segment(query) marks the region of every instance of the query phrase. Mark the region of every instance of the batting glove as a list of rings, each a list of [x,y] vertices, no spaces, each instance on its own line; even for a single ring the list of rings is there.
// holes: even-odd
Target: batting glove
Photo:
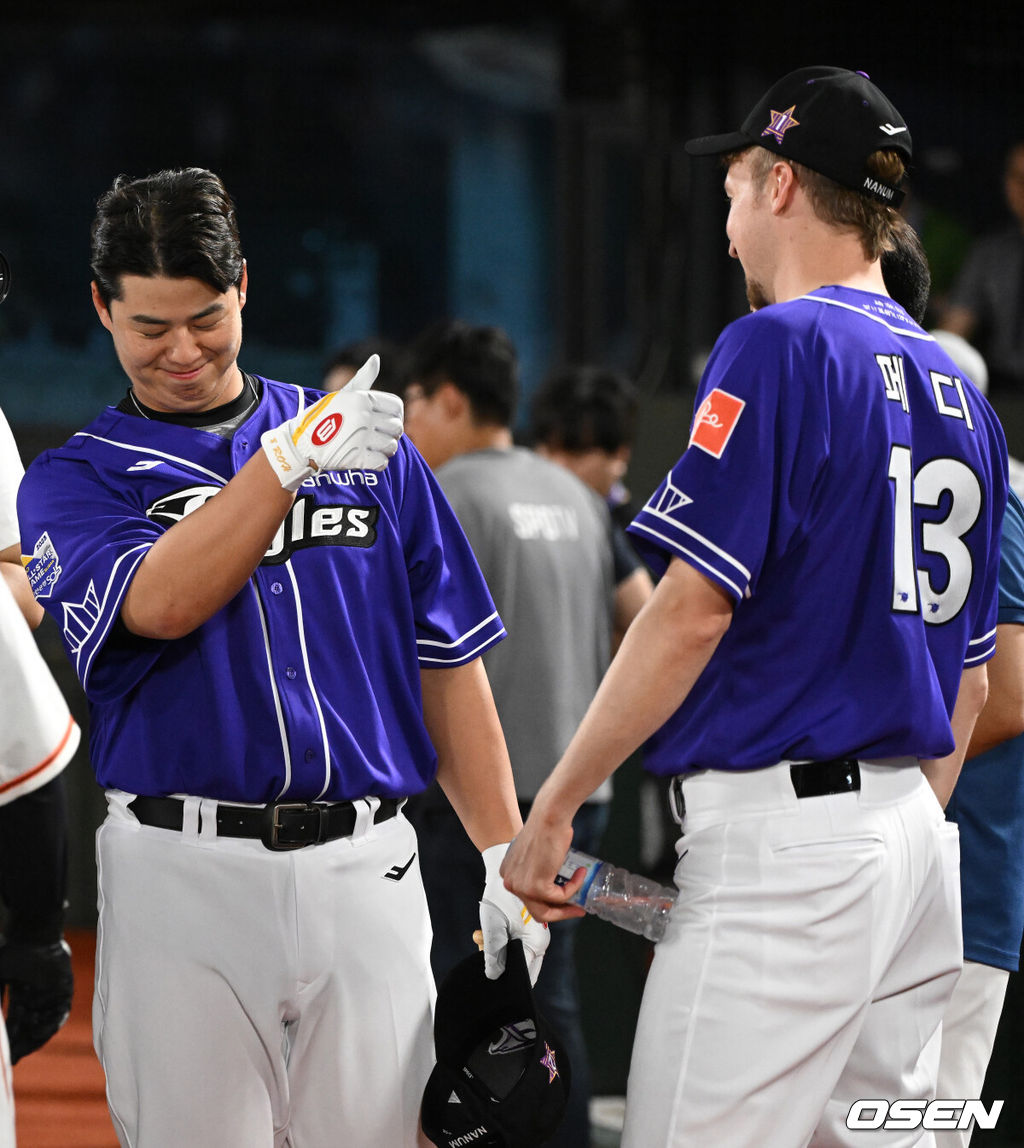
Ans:
[[[60,1029],[69,1016],[73,990],[73,979],[70,948],[64,940],[48,943],[34,943],[0,938],[0,994],[7,997],[6,1024],[12,1064],[41,1047]]]
[[[305,479],[321,471],[354,470],[383,470],[396,451],[403,429],[404,404],[398,395],[370,390],[379,370],[380,360],[376,354],[371,356],[345,387],[324,397],[305,411],[261,436],[262,446],[283,487],[295,492]]]
[[[535,985],[550,938],[547,925],[534,919],[519,898],[505,888],[500,872],[501,863],[509,846],[508,842],[491,846],[482,852],[485,869],[485,886],[480,904],[480,918],[485,958],[485,973],[488,979],[497,979],[505,970],[507,944],[510,939],[518,939],[522,941],[531,983]]]

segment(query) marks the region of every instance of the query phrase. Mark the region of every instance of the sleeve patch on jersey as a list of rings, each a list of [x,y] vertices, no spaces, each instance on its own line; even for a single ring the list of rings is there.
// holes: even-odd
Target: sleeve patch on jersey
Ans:
[[[690,445],[695,446],[716,458],[720,459],[747,402],[715,387],[705,399],[696,413],[690,439]]]
[[[54,587],[62,572],[59,557],[48,533],[44,532],[36,542],[31,556],[22,558],[32,591],[37,599],[50,597]]]

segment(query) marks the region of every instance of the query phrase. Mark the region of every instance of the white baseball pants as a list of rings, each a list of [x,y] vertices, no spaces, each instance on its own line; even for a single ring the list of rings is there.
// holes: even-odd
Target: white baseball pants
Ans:
[[[967,960],[943,1017],[942,1038],[936,1097],[946,1099],[980,1099],[989,1062],[992,1054],[1009,979],[1009,971]],[[937,1144],[947,1148],[967,1148],[973,1133],[972,1129],[936,1133]]]
[[[886,1148],[933,1144],[932,1133],[847,1130],[846,1117],[854,1100],[934,1097],[941,1018],[962,964],[957,836],[914,761],[862,766],[860,792],[797,799],[786,763],[749,774],[702,773],[682,783],[686,809],[676,874],[679,897],[650,969],[636,1034],[628,1085],[623,1148],[794,1148],[857,1145]]]
[[[361,824],[352,837],[288,852],[271,852],[257,840],[222,839],[198,829],[200,798],[187,798],[183,833],[140,825],[126,807],[131,794],[108,793],[108,815],[97,835],[99,902],[94,1039],[106,1075],[109,1107],[123,1148],[415,1148],[422,1091],[433,1064],[432,1017],[434,990],[429,961],[430,929],[413,828],[401,813],[380,825]],[[212,815],[201,822],[215,832]]]

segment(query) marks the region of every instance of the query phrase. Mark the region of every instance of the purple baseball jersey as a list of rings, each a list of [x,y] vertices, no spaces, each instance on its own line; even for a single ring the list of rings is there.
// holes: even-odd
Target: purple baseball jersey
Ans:
[[[151,795],[178,793],[257,803],[283,798],[341,800],[370,794],[397,797],[421,791],[436,772],[436,756],[422,719],[419,669],[453,667],[471,661],[505,633],[466,538],[428,468],[404,438],[386,470],[324,473],[306,481],[258,569],[234,599],[191,634],[169,642],[132,636],[117,619],[136,566],[163,532],[214,495],[260,447],[260,433],[292,417],[321,393],[263,379],[261,400],[230,441],[210,432],[121,413],[112,406],[60,448],[42,454],[29,468],[19,494],[19,518],[35,595],[55,618],[90,703],[91,757],[100,785]]]
[[[963,668],[988,660],[994,650],[1000,529],[1006,498],[1006,446],[1001,427],[987,402],[936,343],[889,298],[830,286],[744,317],[727,327],[716,343],[700,385],[688,448],[628,529],[656,570],[678,556],[721,586],[736,601],[732,624],[686,701],[651,740],[644,758],[647,768],[664,775],[703,769],[753,769],[785,760],[943,756],[954,748],[950,720]]]

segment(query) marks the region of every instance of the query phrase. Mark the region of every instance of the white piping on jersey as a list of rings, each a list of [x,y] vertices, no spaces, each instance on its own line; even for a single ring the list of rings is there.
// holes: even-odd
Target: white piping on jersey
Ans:
[[[228,482],[228,478],[199,465],[192,460],[154,449],[139,446],[133,443],[114,440],[86,432],[80,431],[71,437],[86,437],[137,454],[143,454],[155,456],[162,459],[174,462],[210,478],[216,479],[220,484],[224,485]]]
[[[967,666],[987,659],[993,653],[997,632],[995,628],[980,637],[969,640],[968,645],[968,655],[964,660],[964,665]],[[985,646],[980,652],[972,653],[970,647]]]
[[[278,799],[284,795],[290,786],[291,778],[291,762],[286,730],[280,698],[273,672],[273,663],[268,631],[263,606],[257,593],[255,599],[260,620],[267,663],[268,679],[273,699],[275,713],[277,720],[280,738],[284,765],[284,784],[277,795]]]
[[[994,644],[974,656],[965,657],[964,662],[965,667],[984,661],[994,653]]]
[[[717,580],[725,583],[735,591],[738,597],[743,598],[749,596],[749,581],[745,588],[727,577],[722,571],[703,559],[674,540],[664,535],[642,522],[634,520],[632,526],[636,529],[645,531],[666,544],[671,550],[680,555],[684,555],[695,563],[712,572]],[[707,542],[693,531],[688,531],[704,543]],[[713,550],[720,552],[709,543],[705,543]],[[728,559],[729,555],[721,555]],[[732,560],[733,564],[740,566]]]
[[[420,663],[435,663],[450,666],[455,666],[467,661],[508,633],[502,625],[500,630],[471,650],[456,658],[432,658],[421,654],[418,659]],[[446,644],[434,642],[433,645],[444,645]]]
[[[648,505],[644,507],[644,511],[667,522],[676,529],[694,538],[714,554],[728,562],[743,574],[748,583],[751,575],[749,570],[740,562],[699,533],[665,513],[652,508]],[[652,535],[657,533],[651,530]],[[637,524],[643,526],[642,522]]]
[[[427,646],[438,647],[446,649],[453,649],[498,617],[498,612],[494,611],[493,613],[478,624],[452,642],[443,642],[435,640],[423,639],[417,639],[417,646]]]
[[[893,326],[880,316],[871,313],[858,306],[840,300],[821,297],[811,293],[799,297],[800,299],[812,301],[848,310],[860,315],[885,327],[894,334],[924,341],[935,341],[933,336],[922,330],[916,331],[902,327]]]
[[[321,800],[329,787],[331,778],[331,754],[328,733],[318,694],[313,681],[304,630],[301,597],[291,561],[287,561],[285,565],[293,590],[297,619],[297,627],[306,679],[318,718],[320,726],[325,765],[325,772],[323,786],[320,792],[313,800]]]
[[[96,639],[96,625],[87,632],[76,653],[75,668],[84,689],[87,688],[87,680],[91,671],[91,667],[119,612],[112,612],[103,630]],[[124,587],[125,593],[135,570],[151,548],[152,543],[145,543],[128,551],[117,559],[111,572],[97,614],[97,626],[104,616],[118,569],[122,563],[137,554],[126,574],[125,578],[117,583],[118,588]],[[90,650],[84,666],[82,666],[82,654],[88,645]]]
[[[306,397],[304,389],[300,386],[296,384],[284,384],[297,392],[297,399],[298,407],[295,418],[304,413],[306,402]]]

